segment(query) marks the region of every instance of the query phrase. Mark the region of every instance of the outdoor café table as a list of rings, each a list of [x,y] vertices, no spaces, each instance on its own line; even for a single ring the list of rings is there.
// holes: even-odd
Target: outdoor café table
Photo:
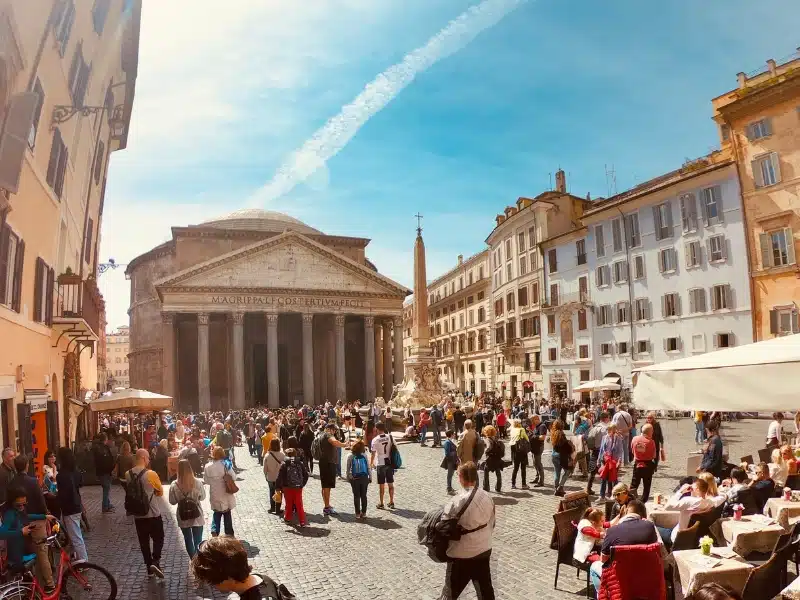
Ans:
[[[657,526],[671,529],[679,524],[680,511],[667,510],[653,501],[646,502],[647,518]]]
[[[742,559],[728,558],[721,558],[713,556],[704,556],[700,549],[673,551],[673,556],[677,567],[684,596],[688,596],[707,583],[716,583],[726,585],[738,593],[742,592],[749,574],[753,567]],[[717,548],[717,552],[727,550]]]
[[[781,498],[770,498],[767,502],[764,509],[764,514],[775,519],[780,526],[787,530],[790,528],[790,519],[796,517],[800,517],[800,502],[788,501]]]
[[[721,519],[721,529],[725,539],[733,550],[741,556],[746,556],[752,552],[771,553],[779,537],[785,529],[769,518],[762,515],[743,516],[739,521],[729,518]]]

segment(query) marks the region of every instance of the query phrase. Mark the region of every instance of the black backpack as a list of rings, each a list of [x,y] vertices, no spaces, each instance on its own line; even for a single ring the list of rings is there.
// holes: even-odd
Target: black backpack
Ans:
[[[136,517],[144,517],[150,512],[150,502],[144,489],[142,478],[148,469],[142,469],[139,474],[134,477],[131,471],[128,472],[129,476],[129,481],[126,489],[124,506],[127,514]]]
[[[480,461],[486,449],[486,444],[483,438],[478,434],[473,448],[473,458],[474,462]]]
[[[450,541],[458,541],[464,535],[478,531],[486,527],[488,523],[469,530],[463,528],[459,523],[461,518],[471,503],[477,491],[478,485],[476,484],[464,505],[454,518],[445,518],[443,506],[428,512],[418,526],[418,542],[422,545],[426,546],[428,555],[434,562],[442,563],[452,560],[447,555],[447,551]]]
[[[177,515],[180,520],[187,521],[198,519],[202,514],[200,507],[196,501],[183,493],[183,491],[178,488],[178,490],[182,496],[177,505]]]
[[[279,584],[270,578],[263,575],[256,575],[264,581],[258,586],[261,600],[296,600],[296,596],[289,591],[284,584]]]
[[[519,455],[527,455],[527,453],[531,451],[531,446],[529,440],[526,438],[520,437],[515,446],[516,452]]]

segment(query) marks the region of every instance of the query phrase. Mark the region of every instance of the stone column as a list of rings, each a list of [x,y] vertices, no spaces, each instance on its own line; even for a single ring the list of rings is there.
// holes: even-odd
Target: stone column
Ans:
[[[162,393],[175,399],[176,391],[176,355],[175,324],[174,313],[162,312]],[[178,405],[174,401],[172,405]]]
[[[393,321],[393,329],[394,345],[393,349],[394,363],[394,384],[401,384],[404,380],[404,370],[403,366],[404,362],[403,349],[403,321],[402,317],[395,317]]]
[[[392,323],[388,320],[384,320],[382,324],[383,346],[382,350],[383,362],[383,396],[387,403],[390,399],[393,391],[393,380],[392,375],[393,371],[392,358],[392,344],[391,329]]]
[[[382,370],[381,366],[382,362],[381,326],[379,321],[375,323],[374,330],[374,367],[375,395],[378,396],[383,397],[383,391]]]
[[[365,343],[365,395],[364,402],[368,403],[373,401],[376,396],[375,373],[375,344],[374,317],[367,315],[364,319]]]
[[[308,404],[311,406],[315,405],[314,387],[313,330],[313,314],[302,314],[302,323],[303,339],[302,343],[303,369],[303,387],[304,403]]]
[[[348,400],[346,390],[345,348],[345,315],[335,315],[335,350],[336,394],[336,401],[340,400],[344,401]]]
[[[209,313],[198,313],[197,318],[198,346],[198,410],[202,412],[210,410],[210,378],[209,355]]]
[[[278,314],[267,314],[267,362],[268,394],[268,404],[269,408],[276,408],[280,407],[279,386],[278,351]]]
[[[232,405],[234,409],[245,409],[245,374],[244,341],[244,313],[240,312],[236,312],[232,314],[232,350],[231,354],[232,366]]]

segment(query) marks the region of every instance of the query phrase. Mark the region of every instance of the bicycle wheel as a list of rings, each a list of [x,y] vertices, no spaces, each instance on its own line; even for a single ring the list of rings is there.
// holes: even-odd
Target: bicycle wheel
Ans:
[[[66,571],[61,594],[69,600],[115,600],[117,595],[117,584],[113,576],[104,568],[91,563],[82,563],[73,566],[73,570]]]
[[[0,600],[41,600],[42,596],[39,592],[34,590],[34,586],[30,583],[26,582],[9,582],[11,583],[3,584],[0,588]]]

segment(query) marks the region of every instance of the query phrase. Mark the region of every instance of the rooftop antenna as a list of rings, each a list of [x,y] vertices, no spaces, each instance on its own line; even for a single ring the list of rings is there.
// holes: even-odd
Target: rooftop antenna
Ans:
[[[605,169],[607,188],[607,193],[608,197],[616,196],[617,192],[617,188],[616,173],[613,164],[609,167],[606,163]]]
[[[418,214],[414,215],[418,222],[417,233],[419,238],[420,237],[421,237],[422,230],[421,225],[421,221],[423,217],[421,214],[417,213]]]

